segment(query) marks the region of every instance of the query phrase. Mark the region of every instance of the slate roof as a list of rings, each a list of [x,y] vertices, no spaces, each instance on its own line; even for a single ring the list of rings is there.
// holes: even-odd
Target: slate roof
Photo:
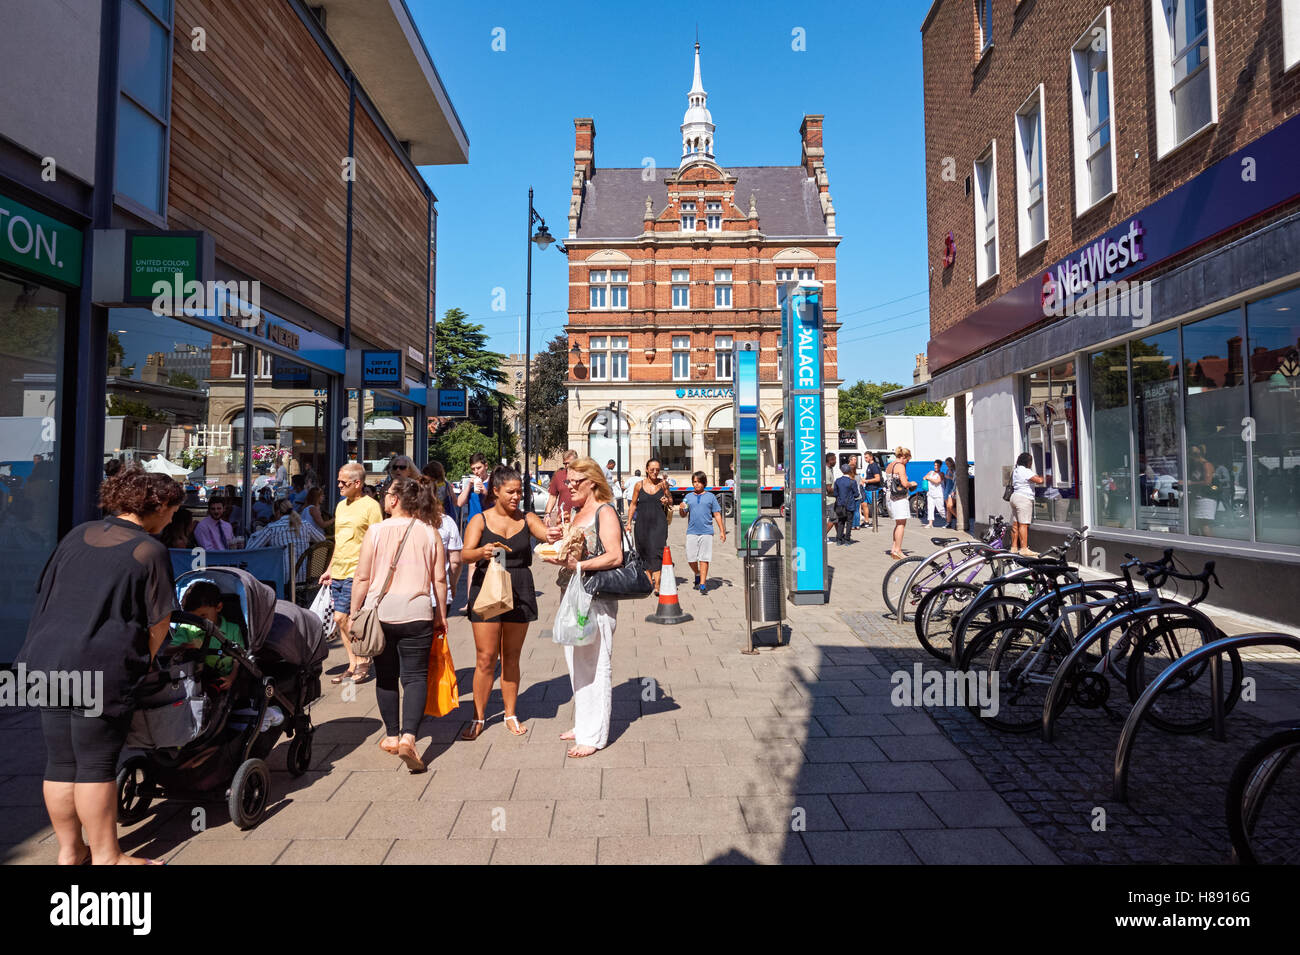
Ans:
[[[736,177],[734,200],[743,215],[748,212],[749,194],[755,195],[760,230],[769,237],[800,236],[823,236],[827,232],[816,185],[802,166],[764,166],[760,167],[726,167],[724,171]],[[579,239],[611,239],[635,237],[643,232],[645,197],[651,195],[656,216],[668,205],[667,177],[677,174],[676,168],[657,170],[656,180],[642,180],[643,168],[598,168],[585,189],[577,235]]]

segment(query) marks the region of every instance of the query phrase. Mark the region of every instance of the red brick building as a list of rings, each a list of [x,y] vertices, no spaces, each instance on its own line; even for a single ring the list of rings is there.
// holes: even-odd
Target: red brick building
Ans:
[[[1073,528],[1088,525],[1090,552],[1111,570],[1124,552],[1173,546],[1191,561],[1214,555],[1239,585],[1222,598],[1248,607],[1271,601],[1258,582],[1278,578],[1259,565],[1283,566],[1300,583],[1300,242],[1300,5],[1230,0],[1119,0],[1086,4],[1071,0],[935,0],[922,24],[931,313],[930,398],[973,397],[976,516],[1006,511],[1001,496],[1006,470],[1026,450],[1047,482],[1036,499],[1036,547]]]
[[[697,468],[718,484],[732,476],[734,441],[731,393],[732,353],[741,341],[759,342],[761,459],[763,483],[778,483],[782,457],[778,282],[810,278],[824,284],[827,434],[838,428],[835,257],[838,241],[822,142],[822,115],[805,115],[800,126],[800,165],[769,167],[722,166],[716,158],[715,130],[702,83],[697,43],[692,86],[680,131],[681,157],[678,167],[603,168],[596,163],[594,118],[575,118],[574,168],[568,230],[570,375],[569,382],[569,445],[604,462],[615,458],[624,472],[643,467],[649,456],[659,457],[679,484]],[[610,402],[622,402],[622,419],[607,410]]]

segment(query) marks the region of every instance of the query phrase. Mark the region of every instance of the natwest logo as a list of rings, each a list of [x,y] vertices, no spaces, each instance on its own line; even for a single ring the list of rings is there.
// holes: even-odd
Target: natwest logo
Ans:
[[[1142,247],[1143,229],[1140,220],[1134,219],[1128,225],[1128,229],[1116,239],[1103,238],[1083,248],[1076,256],[1061,263],[1044,275],[1042,289],[1042,304],[1045,309],[1052,309],[1066,296],[1075,296],[1085,289],[1145,259]]]

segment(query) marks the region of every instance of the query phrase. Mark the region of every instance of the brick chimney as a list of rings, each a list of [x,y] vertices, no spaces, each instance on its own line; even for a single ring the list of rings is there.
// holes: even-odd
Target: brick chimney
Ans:
[[[575,132],[574,170],[572,181],[572,193],[569,214],[569,238],[576,237],[585,185],[591,178],[594,173],[594,141],[595,137],[594,118],[574,118]]]
[[[802,148],[801,162],[809,177],[816,178],[816,167],[824,164],[823,131],[823,122],[824,116],[820,114],[809,114],[804,116],[800,129]]]

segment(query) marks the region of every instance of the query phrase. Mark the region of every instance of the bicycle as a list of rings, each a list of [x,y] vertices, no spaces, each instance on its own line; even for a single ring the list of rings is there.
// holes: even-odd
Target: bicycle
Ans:
[[[927,557],[915,555],[893,562],[882,580],[882,594],[889,612],[902,621],[910,619],[905,607],[901,607],[903,594],[909,595],[906,603],[914,607],[924,593],[941,582],[972,556],[1005,553],[1003,542],[1007,532],[1006,520],[998,515],[990,515],[990,526],[979,540],[963,541],[956,537],[932,537],[931,542],[940,549]],[[955,559],[959,553],[963,560]]]
[[[1237,764],[1230,779],[1226,796],[1228,829],[1236,861],[1243,864],[1297,864],[1300,859],[1300,764],[1294,761],[1300,753],[1300,721],[1293,721],[1289,727],[1262,740],[1248,751]]]

